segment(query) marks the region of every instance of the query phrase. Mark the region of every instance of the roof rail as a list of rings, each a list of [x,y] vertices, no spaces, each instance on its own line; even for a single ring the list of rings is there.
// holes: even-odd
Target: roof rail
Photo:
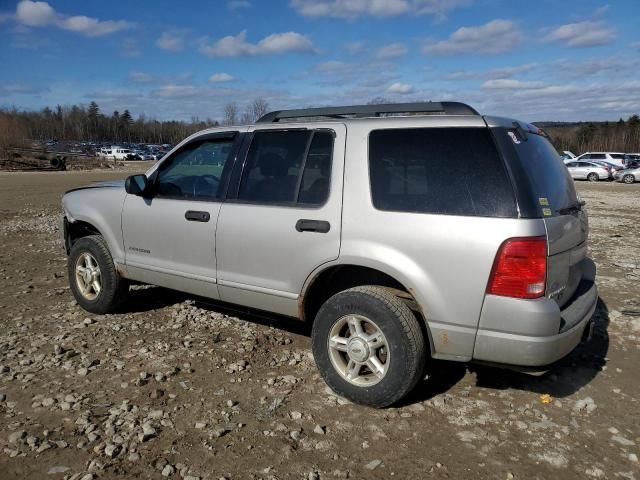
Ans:
[[[342,118],[349,117],[353,118],[376,117],[386,114],[397,114],[412,113],[456,115],[480,115],[477,111],[468,105],[458,102],[424,102],[420,103],[406,103],[384,104],[362,105],[284,110],[269,112],[260,118],[256,123],[267,123],[278,122],[283,119],[289,119],[315,117],[321,117]]]

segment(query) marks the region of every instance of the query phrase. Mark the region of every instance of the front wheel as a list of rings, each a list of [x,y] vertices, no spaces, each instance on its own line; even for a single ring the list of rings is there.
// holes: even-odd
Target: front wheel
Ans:
[[[627,184],[631,184],[635,182],[635,178],[634,175],[628,174],[623,177],[623,182]]]
[[[597,173],[593,173],[592,171],[587,177],[588,181],[595,182],[599,180],[599,177]]]
[[[426,342],[417,318],[404,302],[383,287],[371,286],[362,286],[346,290],[333,296],[323,304],[314,321],[312,332],[312,348],[316,363],[325,381],[336,393],[357,403],[380,408],[394,404],[408,394],[422,377],[427,357]]]
[[[113,312],[126,298],[128,291],[128,282],[117,274],[113,260],[103,237],[98,235],[92,235],[77,240],[72,246],[68,260],[68,272],[70,287],[75,299],[82,308],[92,313],[101,314]]]

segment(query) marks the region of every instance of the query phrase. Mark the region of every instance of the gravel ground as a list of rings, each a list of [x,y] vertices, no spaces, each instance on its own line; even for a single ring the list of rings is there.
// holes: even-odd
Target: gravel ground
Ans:
[[[595,336],[543,376],[535,377],[492,368],[434,361],[432,376],[422,382],[411,397],[398,407],[379,411],[354,405],[330,393],[315,369],[306,329],[295,322],[235,314],[192,297],[154,287],[136,287],[122,314],[94,316],[76,306],[66,282],[66,260],[58,233],[60,196],[65,189],[95,180],[123,178],[124,172],[68,172],[64,173],[0,173],[0,478],[103,479],[117,478],[236,479],[431,478],[579,478],[640,479],[640,384],[637,371],[640,353],[640,185],[579,183],[578,187],[587,204],[591,221],[591,254],[598,265],[600,295]]]

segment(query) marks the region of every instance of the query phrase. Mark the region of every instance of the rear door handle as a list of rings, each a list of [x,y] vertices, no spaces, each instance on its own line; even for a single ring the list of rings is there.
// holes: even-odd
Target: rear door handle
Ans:
[[[207,222],[210,220],[210,216],[209,212],[203,211],[190,211],[192,210],[185,212],[185,216],[186,220],[190,221]]]
[[[296,223],[295,227],[298,232],[303,232],[305,231],[321,233],[325,233],[329,232],[330,228],[330,223],[326,221],[318,220],[303,219],[299,219]]]

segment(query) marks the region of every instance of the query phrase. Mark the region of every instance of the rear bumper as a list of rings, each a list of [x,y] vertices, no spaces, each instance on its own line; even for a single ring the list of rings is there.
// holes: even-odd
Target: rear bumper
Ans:
[[[591,320],[597,304],[598,296],[595,280],[595,266],[590,259],[585,259],[586,263],[585,275],[571,301],[560,310],[555,301],[547,298],[532,300],[523,300],[487,295],[483,308],[473,354],[474,359],[488,362],[531,367],[548,365],[566,356],[579,344],[584,335],[590,332]]]

